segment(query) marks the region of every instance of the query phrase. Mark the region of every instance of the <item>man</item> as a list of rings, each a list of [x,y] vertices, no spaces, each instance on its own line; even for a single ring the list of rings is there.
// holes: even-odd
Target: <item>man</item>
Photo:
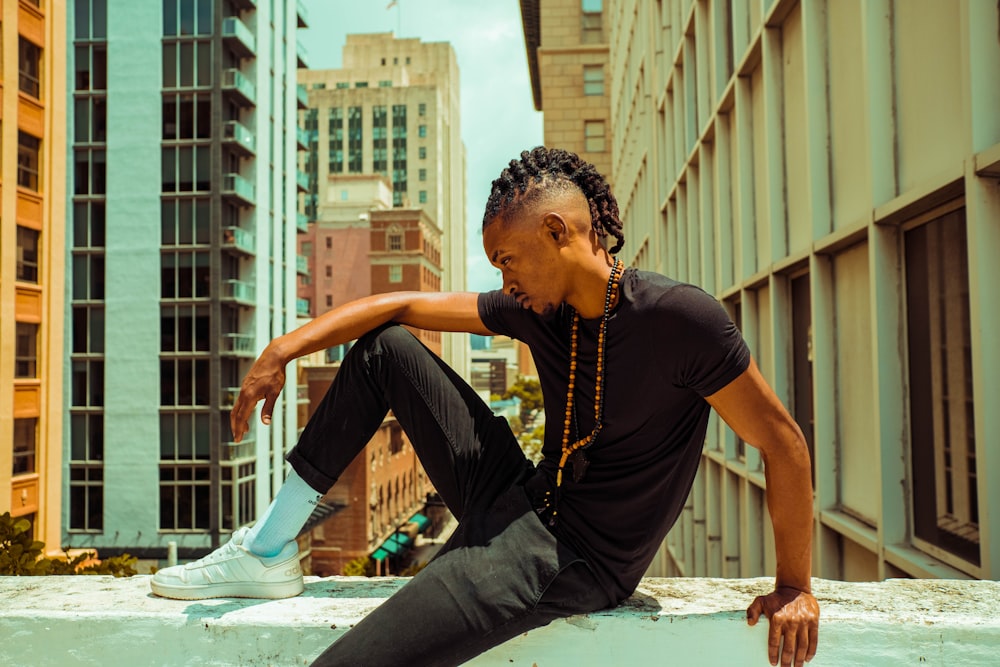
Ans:
[[[816,652],[819,608],[810,591],[812,498],[809,458],[801,432],[761,376],[738,330],[715,300],[696,287],[625,267],[614,255],[624,242],[616,200],[593,166],[564,151],[538,147],[510,163],[493,185],[483,222],[484,251],[503,276],[503,290],[483,294],[389,293],[346,304],[269,344],[245,378],[230,421],[237,442],[247,431],[254,406],[263,399],[262,422],[268,423],[290,359],[359,338],[288,459],[293,471],[262,519],[201,561],[160,571],[151,582],[156,594],[187,599],[221,596],[282,597],[302,591],[294,538],[315,504],[371,437],[390,408],[406,431],[430,479],[460,524],[436,558],[404,587],[319,656],[315,665],[457,665],[512,637],[557,618],[616,605],[632,593],[686,499],[698,468],[710,407],[763,456],[777,555],[776,590],[753,601],[746,613],[751,626],[765,613],[770,623],[768,648],[771,664],[801,665]],[[542,461],[536,468],[525,459],[506,421],[493,415],[471,388],[399,324],[432,330],[508,334],[530,345],[544,394],[547,427]]]

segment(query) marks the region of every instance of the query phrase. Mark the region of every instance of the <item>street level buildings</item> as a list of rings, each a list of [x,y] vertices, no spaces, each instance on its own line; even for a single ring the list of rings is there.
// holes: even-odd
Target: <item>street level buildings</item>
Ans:
[[[176,542],[181,559],[202,554],[260,515],[284,478],[284,454],[295,444],[297,412],[294,362],[287,371],[292,381],[279,398],[270,427],[251,417],[249,433],[237,444],[230,433],[229,414],[243,376],[266,343],[296,325],[295,278],[307,268],[296,254],[296,235],[307,228],[297,215],[296,194],[306,189],[306,178],[296,170],[296,149],[304,149],[294,118],[306,97],[296,85],[296,68],[306,66],[306,55],[296,41],[296,30],[308,22],[302,4],[288,1],[260,3],[249,0],[165,0],[153,3],[118,0],[76,0],[69,11],[70,77],[67,95],[72,101],[67,145],[68,233],[64,262],[67,272],[65,411],[63,545],[98,549],[101,556],[123,551],[153,559],[165,557],[168,543]]]
[[[815,575],[853,581],[912,577],[996,578],[1000,570],[1000,459],[993,444],[1000,435],[998,373],[1000,358],[989,336],[1000,321],[1000,302],[988,292],[1000,279],[995,255],[1000,244],[1000,51],[997,4],[989,0],[955,1],[637,0],[603,3],[586,0],[525,0],[522,5],[533,85],[549,116],[548,75],[584,86],[579,72],[562,72],[546,54],[546,27],[567,24],[573,35],[587,31],[586,13],[602,6],[609,48],[610,170],[628,239],[621,255],[629,265],[698,284],[718,298],[741,328],[762,371],[800,425],[813,456]],[[713,415],[698,477],[685,510],[649,571],[655,575],[759,576],[775,572],[762,457]],[[574,148],[546,118],[546,144]]]
[[[465,290],[466,263],[465,232],[465,150],[460,137],[459,72],[453,48],[448,43],[425,43],[417,39],[399,39],[387,34],[348,35],[343,51],[343,68],[332,70],[300,70],[298,79],[308,88],[308,107],[301,121],[309,143],[304,170],[310,179],[303,210],[310,222],[315,221],[318,230],[358,223],[336,218],[334,201],[351,202],[352,193],[345,178],[381,174],[391,186],[391,207],[421,209],[429,226],[440,230],[440,289],[444,291]],[[442,357],[462,375],[468,376],[468,336],[460,334],[441,335]],[[329,307],[312,302],[310,310],[316,315]],[[403,271],[401,263],[385,264],[387,271]],[[317,258],[324,250],[313,248]]]
[[[4,147],[0,168],[0,512],[31,521],[33,538],[44,542],[50,553],[61,553],[62,474],[64,418],[61,400],[65,381],[63,368],[66,213],[64,204],[67,186],[65,168],[66,69],[65,6],[60,3],[23,0],[4,2],[0,14],[0,34],[3,51],[0,62],[0,102],[3,120],[0,141]]]

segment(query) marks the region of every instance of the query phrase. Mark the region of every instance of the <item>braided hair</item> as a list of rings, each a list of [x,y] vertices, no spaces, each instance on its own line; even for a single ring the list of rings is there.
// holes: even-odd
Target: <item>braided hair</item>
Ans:
[[[522,151],[519,159],[512,160],[493,183],[490,195],[487,201],[483,222],[483,229],[499,218],[509,219],[525,206],[541,199],[544,194],[554,191],[565,191],[574,188],[582,192],[589,204],[593,230],[603,242],[610,234],[618,242],[608,251],[613,254],[618,252],[625,242],[617,202],[606,180],[591,163],[585,161],[575,154],[561,149],[540,146],[528,151]]]

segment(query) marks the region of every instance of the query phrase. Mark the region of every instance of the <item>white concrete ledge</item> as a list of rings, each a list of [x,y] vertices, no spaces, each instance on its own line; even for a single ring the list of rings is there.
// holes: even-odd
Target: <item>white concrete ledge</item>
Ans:
[[[76,577],[0,577],[0,665],[40,667],[82,665],[304,665],[407,581],[403,578],[307,578],[303,596],[275,601],[223,599],[194,602],[174,601],[152,597],[146,575],[126,579],[80,576]],[[469,663],[477,667],[520,666],[767,665],[765,621],[752,629],[745,624],[745,609],[755,596],[769,590],[771,580],[646,579],[633,597],[617,609],[561,620],[510,641]],[[877,583],[850,583],[816,580],[813,585],[822,607],[819,653],[811,665],[964,665],[1000,665],[1000,583],[989,581],[896,580]]]

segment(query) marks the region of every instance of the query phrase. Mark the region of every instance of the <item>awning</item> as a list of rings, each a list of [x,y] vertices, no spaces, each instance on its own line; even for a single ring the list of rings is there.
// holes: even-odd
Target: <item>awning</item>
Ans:
[[[424,532],[431,522],[429,518],[424,515],[420,513],[415,513],[409,520],[409,522],[416,523],[420,533]]]
[[[412,541],[410,537],[403,533],[394,533],[371,555],[374,560],[380,561],[391,555],[398,555],[406,551]]]

